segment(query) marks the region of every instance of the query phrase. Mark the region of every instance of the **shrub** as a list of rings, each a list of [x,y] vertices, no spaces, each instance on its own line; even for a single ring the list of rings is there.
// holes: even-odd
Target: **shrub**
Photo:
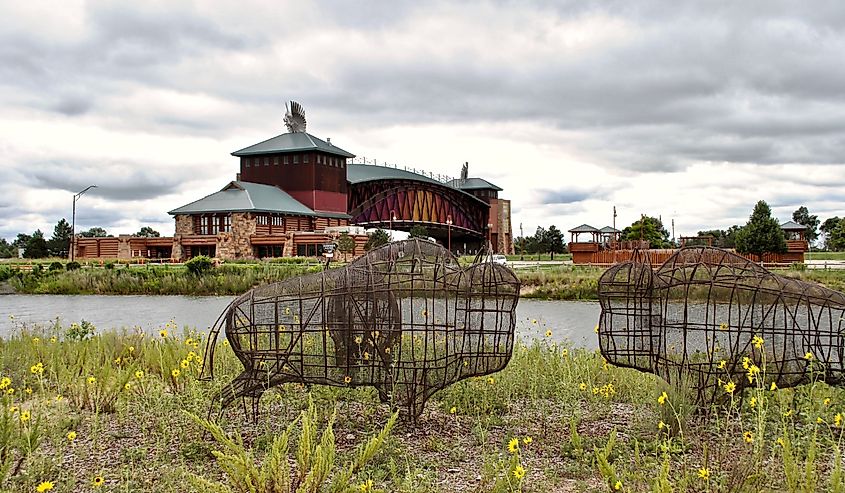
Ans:
[[[95,333],[95,326],[91,323],[83,319],[80,324],[72,323],[70,327],[66,330],[65,335],[66,339],[81,341],[90,338]]]
[[[81,265],[78,261],[72,261],[67,263],[65,267],[67,271],[71,271],[75,270],[80,269]]]
[[[104,265],[105,268],[111,270],[112,268],[113,270],[115,266],[114,262],[106,262]]]
[[[206,256],[201,255],[191,258],[185,265],[189,272],[195,275],[200,275],[210,271],[213,267],[212,259]]]
[[[52,271],[63,270],[64,268],[63,264],[61,262],[55,261],[49,265],[48,271]]]

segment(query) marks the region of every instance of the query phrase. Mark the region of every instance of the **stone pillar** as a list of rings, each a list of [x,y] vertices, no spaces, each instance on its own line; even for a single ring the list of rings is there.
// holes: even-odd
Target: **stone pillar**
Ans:
[[[232,213],[231,221],[232,229],[232,247],[234,252],[235,258],[250,258],[255,257],[251,243],[251,236],[255,234],[257,225],[257,221],[253,214],[249,213]]]
[[[185,253],[181,243],[182,234],[174,234],[171,254],[171,258],[180,261],[184,260],[185,256]]]
[[[118,238],[118,244],[117,259],[130,259],[132,256],[130,245],[130,235],[121,234]]]
[[[189,215],[175,215],[175,235],[189,234],[195,234],[193,230],[193,217]]]

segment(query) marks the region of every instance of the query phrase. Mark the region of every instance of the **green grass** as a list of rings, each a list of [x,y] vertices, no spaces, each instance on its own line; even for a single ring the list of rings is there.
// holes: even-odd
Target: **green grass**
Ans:
[[[804,257],[808,260],[845,260],[845,252],[807,252]]]
[[[86,338],[84,330],[56,326],[43,329],[19,326],[14,335],[0,341],[0,377],[8,377],[0,398],[0,490],[31,493],[41,481],[53,481],[55,491],[88,491],[97,476],[105,481],[101,491],[223,491],[244,474],[267,474],[279,481],[286,474],[293,482],[318,469],[328,486],[338,476],[354,488],[401,492],[500,491],[673,491],[678,492],[843,491],[841,456],[843,445],[841,416],[845,409],[845,391],[818,382],[793,389],[768,390],[763,374],[744,396],[732,395],[724,406],[713,407],[707,420],[691,412],[686,391],[670,388],[651,375],[607,365],[597,353],[541,341],[517,345],[508,368],[491,376],[466,379],[438,393],[428,403],[418,428],[400,420],[390,432],[391,409],[379,403],[374,389],[289,385],[266,393],[260,404],[260,419],[253,423],[239,408],[211,414],[214,432],[192,416],[206,417],[210,397],[242,369],[229,348],[222,343],[217,349],[215,381],[198,381],[204,337],[167,324],[165,333],[105,333]],[[348,469],[379,436],[383,439],[359,468]],[[662,406],[657,398],[666,390]]]
[[[18,293],[39,294],[128,294],[185,295],[231,295],[240,294],[256,286],[280,281],[302,274],[321,271],[323,265],[312,263],[288,262],[226,263],[201,276],[190,275],[182,265],[116,267],[111,269],[95,267],[84,267],[75,271],[50,271],[32,272],[0,265],[0,282],[5,282]],[[522,297],[557,300],[593,300],[597,298],[598,279],[605,270],[599,267],[564,265],[542,265],[514,270],[522,283]],[[845,270],[789,268],[773,270],[779,274],[821,284],[834,290],[845,291]],[[344,263],[331,263],[332,268],[341,268]]]

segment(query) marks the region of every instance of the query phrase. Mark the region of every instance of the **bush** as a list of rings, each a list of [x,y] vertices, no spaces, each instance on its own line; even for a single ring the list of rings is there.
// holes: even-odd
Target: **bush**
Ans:
[[[111,270],[112,268],[113,270],[115,266],[114,262],[106,262],[104,265],[105,268]]]
[[[51,271],[64,270],[64,267],[62,263],[57,261],[55,261],[49,264],[48,270]]]
[[[73,261],[68,263],[67,263],[65,267],[67,271],[71,271],[75,270],[80,269],[81,265],[79,262]]]
[[[201,255],[191,258],[185,265],[189,272],[195,275],[200,275],[205,273],[209,271],[213,268],[213,264],[212,259],[206,256]]]

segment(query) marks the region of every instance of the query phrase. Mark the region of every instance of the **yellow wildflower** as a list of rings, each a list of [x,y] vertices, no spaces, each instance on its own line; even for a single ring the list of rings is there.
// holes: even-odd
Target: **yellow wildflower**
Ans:
[[[495,378],[491,377],[488,377],[487,380],[488,384],[492,385],[495,384]]]
[[[777,438],[776,443],[782,447],[785,447],[785,442],[783,438],[782,437],[778,437],[780,438]]]
[[[817,417],[816,422],[819,424],[823,423],[823,421],[821,417]]]
[[[842,413],[837,413],[834,417],[834,426],[837,427],[841,427],[843,421],[843,417]]]
[[[370,359],[370,355],[369,353],[365,351],[363,354],[363,358],[364,360],[368,360]]]
[[[814,358],[813,354],[809,352],[807,352],[806,354],[805,352],[804,359],[805,359],[809,361],[812,361]]]
[[[587,389],[587,385],[585,383],[581,383],[579,386],[579,388],[581,391],[585,391]]]
[[[187,338],[185,341],[185,345],[186,345],[190,346],[194,344],[194,342],[192,338]]]
[[[31,416],[30,412],[28,411],[22,411],[20,415],[20,420],[23,424],[24,423],[30,420]]]
[[[752,344],[758,349],[762,348],[763,343],[764,345],[764,340],[759,336],[755,335],[752,339]]]
[[[15,390],[15,389],[11,387],[5,390],[7,395],[11,395],[14,394]]]
[[[128,349],[129,352],[132,353],[133,353],[135,349],[134,346],[129,346]]]
[[[517,438],[512,438],[508,443],[507,447],[509,452],[513,454],[517,452],[519,448],[519,439]]]
[[[165,338],[168,336],[168,333],[166,329],[161,329],[159,333],[160,337]]]
[[[719,363],[718,368],[721,369],[725,369],[726,367],[726,360],[721,360]]]
[[[33,391],[32,388],[28,387],[26,388],[25,389],[25,393],[28,393],[26,394],[31,395]]]
[[[186,369],[190,367],[190,361],[186,360],[182,360],[180,363],[181,368]]]
[[[36,488],[36,492],[41,493],[45,492],[46,491],[52,490],[54,486],[54,483],[50,481],[43,481],[38,484]]]
[[[597,395],[600,391],[601,390],[597,387],[593,387],[592,389],[592,393],[595,395]]]
[[[11,379],[8,377],[3,377],[0,381],[0,390],[4,389],[10,386],[11,384]]]
[[[179,369],[173,369],[171,372],[171,374],[173,378],[177,378],[179,377],[181,373]]]
[[[751,360],[750,358],[746,356],[747,357],[743,357],[742,361],[742,365],[745,370],[748,370],[751,365]]]
[[[134,375],[136,379],[142,379],[144,376],[144,372],[141,370],[137,370]]]
[[[698,477],[706,481],[709,480],[710,474],[709,470],[706,468],[699,468],[698,471]]]
[[[56,336],[52,336],[50,339],[51,344],[52,343],[56,343],[57,342],[57,338]]]
[[[568,358],[568,351],[567,349],[563,349],[562,352],[562,357],[566,358],[567,356]]]
[[[91,376],[87,378],[86,382],[91,385],[96,383],[97,379],[95,378],[97,377]]]
[[[752,443],[754,439],[753,436],[753,434],[749,431],[745,431],[743,434],[743,438],[746,443]]]
[[[783,413],[784,418],[785,417],[791,417],[793,413],[793,411],[794,410],[790,409]]]
[[[823,402],[824,406],[829,406],[831,401],[830,402],[830,398],[825,398]]]
[[[391,350],[391,348],[389,347],[385,347],[384,350],[386,354],[390,354]]]
[[[230,344],[228,340],[224,340],[226,341],[223,341],[223,346],[229,346]]]
[[[10,414],[14,414],[19,410],[18,406],[11,406],[9,409]]]
[[[96,488],[97,488],[101,487],[104,483],[104,478],[101,476],[96,476],[92,481],[92,486]]]
[[[69,431],[66,436],[68,441],[74,441],[77,437],[77,432],[73,431]]]
[[[39,362],[34,365],[30,367],[30,372],[33,374],[39,374],[39,375],[43,373],[44,369],[43,363]],[[0,386],[1,389],[3,387],[1,386]]]
[[[614,490],[621,490],[622,486],[623,486],[621,481],[617,480],[615,484],[614,485]]]
[[[449,411],[451,415],[452,414],[455,414],[457,410],[458,409],[454,406],[452,407],[451,407]]]
[[[527,436],[523,438],[523,444],[527,445],[533,442],[533,440],[531,436]]]
[[[665,404],[668,399],[668,396],[666,392],[664,391],[658,398],[658,404],[663,405]]]
[[[597,333],[599,332],[599,325],[596,325],[594,328],[594,332]]]
[[[421,311],[421,315],[424,317],[427,317],[427,311],[426,309],[422,309]]]
[[[532,324],[536,324],[535,325],[537,324],[537,320],[536,319],[532,319]]]
[[[775,382],[772,382],[770,387],[770,391],[774,391],[778,389],[778,388]]]
[[[736,387],[735,383],[733,381],[729,381],[724,385],[724,389],[727,393],[731,394],[735,391]]]
[[[59,402],[63,400],[63,396],[61,395],[57,395],[56,397],[56,401]]]
[[[356,336],[354,340],[356,344],[361,344],[362,340],[362,337],[360,336]]]
[[[513,474],[516,479],[522,479],[525,475],[525,470],[521,464],[515,467],[513,471]]]
[[[32,340],[33,344],[38,344],[40,342],[40,338],[36,337],[33,337]]]
[[[368,493],[372,491],[373,491],[374,483],[371,479],[369,479],[364,482],[363,482],[359,485],[358,490],[362,493]]]
[[[114,361],[115,364],[119,365],[121,362],[121,358],[119,357],[117,357]]]
[[[723,331],[728,329],[728,324],[723,322],[724,323],[720,323],[719,328],[720,330],[724,330]]]
[[[667,426],[666,423],[665,423],[661,420],[658,424],[658,429],[661,430]]]
[[[552,336],[552,332],[551,330],[547,330],[545,334],[546,337],[548,338]]]
[[[127,390],[127,391],[131,389],[131,384],[130,382],[126,382],[124,386],[125,390]]]
[[[352,378],[348,375],[344,377],[344,381],[347,385],[348,384],[352,381]]]
[[[756,397],[752,397],[750,400],[749,404],[751,408],[755,408],[757,403],[757,399]]]

